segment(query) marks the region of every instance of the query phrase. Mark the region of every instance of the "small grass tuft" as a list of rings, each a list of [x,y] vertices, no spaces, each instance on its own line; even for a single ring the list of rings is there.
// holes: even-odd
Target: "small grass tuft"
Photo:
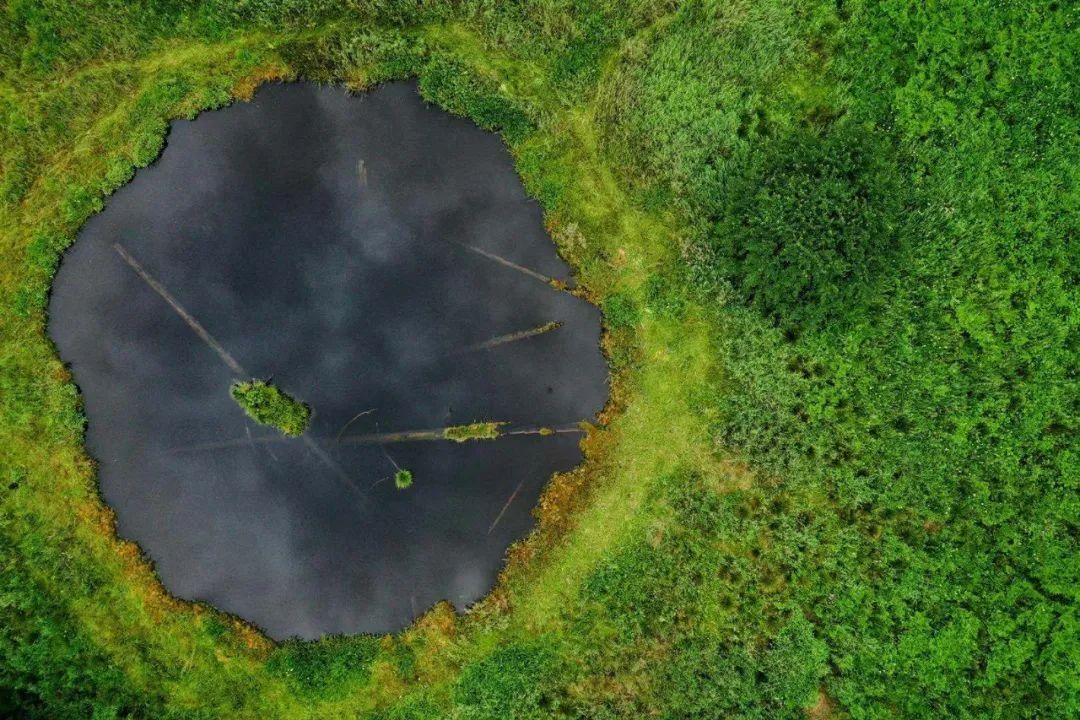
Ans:
[[[232,385],[230,393],[233,398],[250,417],[261,424],[272,426],[289,436],[300,436],[307,430],[311,416],[311,410],[308,405],[293,398],[271,383],[260,380],[252,380],[247,382],[237,382]]]

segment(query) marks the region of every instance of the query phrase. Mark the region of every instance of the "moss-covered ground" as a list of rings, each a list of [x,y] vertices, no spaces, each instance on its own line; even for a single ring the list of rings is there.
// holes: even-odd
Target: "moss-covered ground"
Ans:
[[[472,440],[493,440],[501,436],[502,432],[501,427],[506,423],[498,422],[475,422],[470,424],[451,426],[443,429],[443,438],[457,442],[466,442]]]
[[[1070,3],[579,0],[330,3],[317,0],[10,1],[0,24],[0,715],[39,717],[238,717],[479,718],[1074,717],[1080,713],[1080,500],[1076,447],[1078,15]],[[113,518],[98,495],[76,388],[45,336],[45,303],[55,265],[88,216],[162,150],[168,121],[249,97],[260,83],[301,77],[361,90],[388,78],[417,77],[423,97],[503,135],[529,192],[541,202],[554,241],[604,315],[614,394],[602,422],[585,435],[586,464],[553,479],[536,509],[539,529],[511,552],[493,593],[462,617],[440,604],[403,633],[275,644],[236,618],[169,597],[136,547],[115,537]]]

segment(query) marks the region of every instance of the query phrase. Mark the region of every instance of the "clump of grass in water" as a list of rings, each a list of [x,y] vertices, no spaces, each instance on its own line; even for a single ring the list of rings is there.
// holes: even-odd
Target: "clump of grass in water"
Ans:
[[[443,438],[457,442],[464,442],[472,440],[489,440],[498,438],[502,434],[500,429],[504,422],[478,422],[470,424],[446,427],[443,432]]]
[[[262,424],[272,426],[289,436],[299,436],[304,433],[310,422],[311,410],[308,405],[293,398],[269,382],[260,380],[253,380],[246,382],[236,382],[231,386],[230,393],[233,398],[244,410],[249,417]]]
[[[398,489],[407,489],[413,484],[413,475],[411,471],[406,469],[398,469],[395,473],[394,478],[395,484]]]

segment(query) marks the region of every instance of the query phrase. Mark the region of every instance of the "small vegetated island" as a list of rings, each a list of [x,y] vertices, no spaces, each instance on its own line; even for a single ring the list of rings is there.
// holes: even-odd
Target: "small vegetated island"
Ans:
[[[292,397],[268,381],[254,379],[249,381],[234,383],[230,389],[231,396],[250,418],[261,424],[274,427],[287,436],[298,437],[307,430],[311,417],[311,408],[306,404]]]
[[[395,485],[398,489],[403,490],[409,488],[413,483],[413,475],[411,471],[407,469],[398,469],[394,476]]]
[[[504,422],[475,422],[470,424],[451,426],[444,429],[443,434],[444,438],[450,440],[461,443],[473,440],[493,440],[501,436]]]

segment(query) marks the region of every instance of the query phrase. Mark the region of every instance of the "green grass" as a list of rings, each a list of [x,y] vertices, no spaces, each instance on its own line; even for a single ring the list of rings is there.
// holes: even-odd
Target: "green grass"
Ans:
[[[473,440],[488,440],[497,439],[501,434],[501,426],[505,424],[501,422],[476,422],[470,424],[446,427],[443,431],[444,438],[457,442],[465,442]]]
[[[51,717],[675,718],[834,717],[1073,717],[1080,713],[1076,437],[1077,142],[1075,14],[1068,5],[879,2],[561,2],[370,4],[361,12],[322,3],[68,3],[14,3],[0,22],[0,355],[0,714]],[[541,528],[516,550],[494,593],[461,618],[441,604],[400,635],[273,644],[230,617],[167,597],[135,546],[117,540],[82,445],[85,422],[74,387],[44,335],[44,304],[59,255],[108,195],[160,152],[167,120],[225,104],[264,80],[300,75],[361,89],[388,77],[417,76],[425,98],[504,134],[529,193],[541,202],[552,238],[605,318],[604,346],[613,368],[613,406],[585,438],[586,465],[553,479],[536,509]]]
[[[413,483],[413,475],[411,471],[406,469],[398,469],[395,473],[394,478],[395,486],[399,489],[408,489]]]
[[[242,382],[236,382],[229,388],[232,397],[248,416],[261,424],[274,427],[286,435],[296,437],[302,435],[308,427],[311,417],[311,410],[308,405],[293,398],[276,386],[266,381],[257,380]]]

